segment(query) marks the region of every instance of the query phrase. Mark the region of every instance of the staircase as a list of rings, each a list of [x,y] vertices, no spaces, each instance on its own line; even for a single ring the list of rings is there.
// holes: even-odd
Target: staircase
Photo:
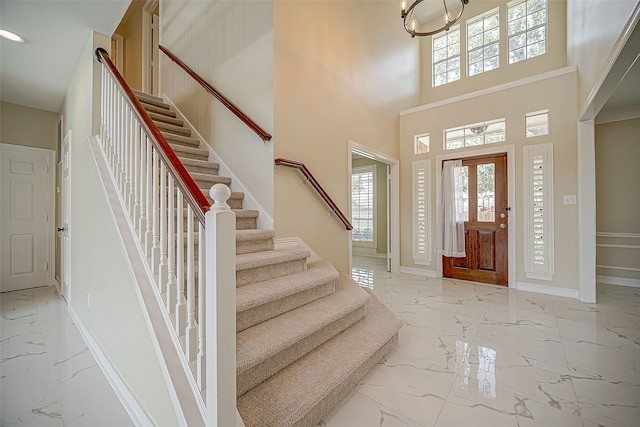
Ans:
[[[396,345],[400,322],[373,293],[360,287],[348,276],[339,274],[330,263],[320,260],[310,261],[311,251],[303,243],[274,247],[274,231],[256,229],[258,211],[243,209],[243,193],[234,192],[228,202],[236,215],[236,227],[237,345],[237,408],[247,427],[314,426],[351,392],[366,373]],[[180,160],[207,197],[209,189],[215,182],[230,185],[232,179],[218,176],[219,165],[209,162],[209,149],[201,148],[200,141],[191,137],[191,132],[163,100],[137,91],[136,95]]]

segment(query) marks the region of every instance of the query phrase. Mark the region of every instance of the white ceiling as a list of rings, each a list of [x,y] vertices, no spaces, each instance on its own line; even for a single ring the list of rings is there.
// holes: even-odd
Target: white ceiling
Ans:
[[[26,41],[22,44],[16,44],[0,38],[0,100],[57,113],[61,105],[77,62],[90,37],[92,30],[108,35],[112,34],[128,7],[130,0],[0,0],[0,27],[21,35]]]
[[[112,34],[123,16],[131,0],[0,0],[0,27],[17,33],[26,39],[25,44],[16,44],[0,38],[0,100],[54,112],[59,110],[75,66],[93,30],[108,35]],[[602,111],[637,109],[640,103],[640,59],[631,68],[603,107]],[[422,17],[439,16],[442,5],[439,1],[426,0],[415,11]],[[639,52],[640,47],[632,47]]]

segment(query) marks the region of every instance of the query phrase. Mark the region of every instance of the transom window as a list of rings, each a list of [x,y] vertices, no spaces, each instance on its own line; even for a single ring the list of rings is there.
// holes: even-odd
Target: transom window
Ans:
[[[440,36],[432,38],[433,88],[460,79],[460,31],[459,26],[455,26]]]
[[[526,114],[526,138],[535,137],[549,134],[549,125],[548,110],[544,110],[542,111],[532,112]]]
[[[444,150],[451,150],[465,147],[489,144],[506,141],[506,127],[505,118],[453,128],[444,130]]]
[[[428,153],[430,149],[430,139],[429,134],[425,134],[421,135],[416,135],[414,138],[414,155],[424,154]]]
[[[467,22],[467,28],[468,75],[471,76],[498,68],[499,66],[499,42],[500,38],[499,15],[497,8]]]
[[[509,57],[509,64],[538,56],[546,53],[547,0],[519,0],[508,3],[507,8],[507,26]]]

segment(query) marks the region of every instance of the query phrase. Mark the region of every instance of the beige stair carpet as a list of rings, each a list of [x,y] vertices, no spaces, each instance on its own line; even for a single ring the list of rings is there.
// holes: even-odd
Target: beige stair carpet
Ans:
[[[356,387],[358,383],[396,344],[401,323],[371,291],[362,289],[348,276],[340,275],[331,264],[325,261],[308,262],[311,252],[303,243],[274,249],[274,231],[257,229],[258,211],[243,209],[243,193],[234,192],[228,203],[236,213],[237,357],[237,406],[246,427],[313,427]],[[215,182],[231,186],[231,178],[219,176],[219,165],[209,161],[209,150],[201,144],[174,111],[160,98],[136,92],[139,99],[203,194],[208,197],[208,190]]]

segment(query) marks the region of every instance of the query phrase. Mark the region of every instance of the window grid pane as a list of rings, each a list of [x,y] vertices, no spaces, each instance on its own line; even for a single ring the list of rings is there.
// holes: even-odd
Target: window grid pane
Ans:
[[[373,170],[352,173],[352,241],[370,242],[374,242],[374,220],[373,216],[374,212],[374,173]]]
[[[509,53],[509,62],[510,64],[541,55],[546,53],[547,0],[524,0],[519,2],[515,2],[508,5],[507,20],[507,26]]]
[[[428,153],[430,148],[430,139],[429,134],[425,134],[421,135],[416,135],[414,138],[414,155],[424,154]]]
[[[473,22],[467,24],[467,43],[468,67],[467,74],[471,76],[495,69],[499,67],[499,40],[500,36],[499,23],[499,13],[497,9]]]
[[[548,111],[543,111],[535,112],[531,113],[527,113],[526,118],[526,138],[547,135],[549,132]]]
[[[433,62],[433,88],[454,81],[459,80],[460,76],[460,32],[458,27],[454,27],[445,34],[441,36],[433,38],[432,46]]]
[[[451,150],[465,147],[490,144],[506,141],[506,127],[505,118],[501,119],[469,125],[462,127],[448,129],[444,131],[444,146],[445,150]]]

